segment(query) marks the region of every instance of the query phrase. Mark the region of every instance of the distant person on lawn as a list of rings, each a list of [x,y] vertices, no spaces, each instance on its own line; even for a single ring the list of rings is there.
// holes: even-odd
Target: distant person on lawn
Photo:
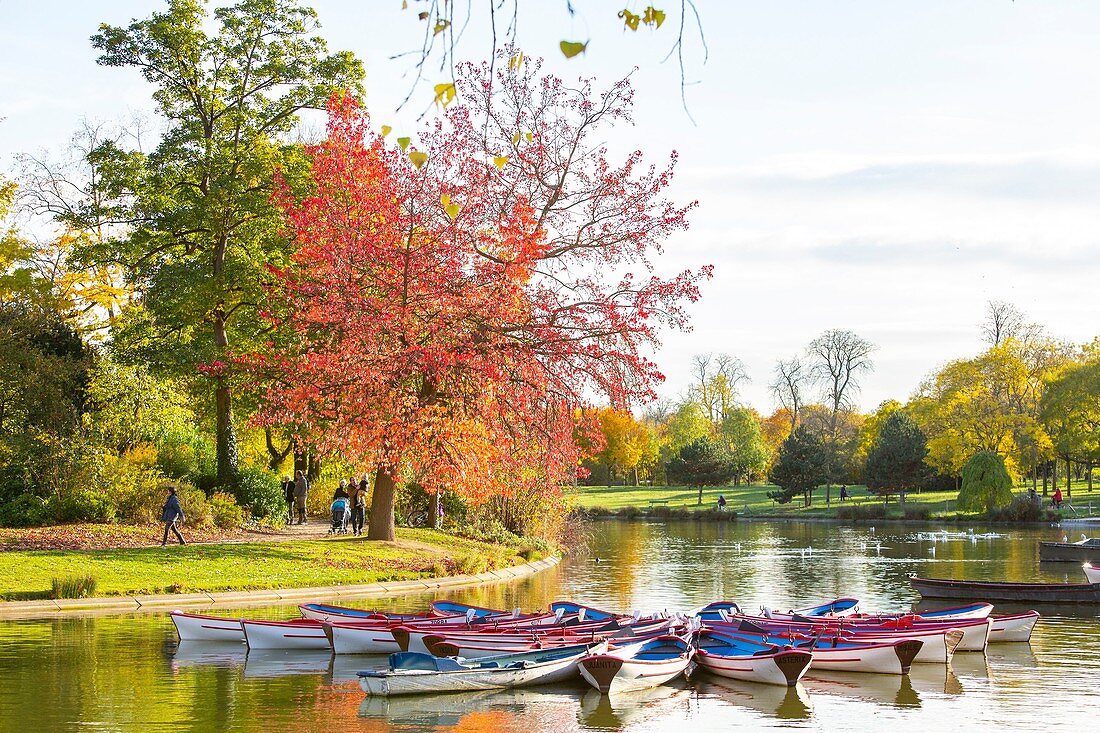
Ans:
[[[721,512],[725,512],[726,508],[727,502],[724,495],[720,494],[717,501],[718,511]]]
[[[185,545],[186,543],[184,538],[178,529],[177,523],[186,520],[178,499],[176,486],[169,486],[169,495],[162,509],[162,520],[165,524],[164,533],[161,546],[165,546],[167,543],[169,530],[173,532],[178,540],[180,545]]]
[[[306,511],[309,482],[302,471],[298,470],[296,473],[294,495],[298,516],[297,524],[303,524],[306,520]]]

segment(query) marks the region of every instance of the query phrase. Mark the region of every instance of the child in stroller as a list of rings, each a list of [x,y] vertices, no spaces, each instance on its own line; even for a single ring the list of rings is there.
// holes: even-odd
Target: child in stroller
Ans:
[[[347,534],[347,525],[350,515],[349,500],[344,497],[338,497],[331,503],[332,523],[328,534]]]

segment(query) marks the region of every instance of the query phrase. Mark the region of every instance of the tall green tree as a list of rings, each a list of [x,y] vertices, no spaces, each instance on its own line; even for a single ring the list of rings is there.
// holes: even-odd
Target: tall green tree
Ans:
[[[979,451],[967,461],[962,470],[962,484],[958,499],[958,508],[965,511],[984,511],[988,513],[997,508],[1009,504],[1012,500],[1012,479],[1008,471],[1003,457],[993,451]]]
[[[864,471],[865,482],[869,489],[887,500],[892,492],[902,494],[920,487],[928,480],[930,471],[924,460],[928,452],[925,436],[915,422],[904,412],[897,410],[890,413],[883,423],[868,454]]]
[[[700,438],[682,448],[668,463],[668,472],[671,480],[693,487],[697,487],[699,491],[697,504],[702,505],[703,486],[720,486],[728,484],[735,472],[735,465],[727,447],[720,442],[707,438]]]
[[[764,440],[758,415],[751,408],[738,408],[728,409],[719,427],[719,436],[728,446],[734,466],[734,480],[739,483],[743,479],[748,481],[755,475],[762,475],[766,470],[769,457],[769,450]]]
[[[135,343],[134,353],[169,373],[192,376],[202,367],[213,395],[219,482],[236,480],[237,455],[230,359],[234,350],[248,349],[267,337],[259,317],[267,268],[285,265],[292,244],[280,234],[280,218],[270,201],[278,170],[292,183],[306,166],[299,145],[287,142],[302,110],[323,108],[333,93],[359,88],[363,65],[348,52],[328,54],[314,11],[291,0],[247,0],[213,10],[213,24],[200,0],[169,0],[167,10],[121,28],[104,24],[92,39],[100,65],[137,68],[154,89],[153,96],[166,127],[163,135],[148,155],[122,150],[111,140],[92,151],[100,162],[103,187],[127,193],[129,235],[90,245],[84,253],[86,259],[122,265],[140,296],[143,314],[127,319],[117,338]]]
[[[768,493],[768,497],[782,504],[788,503],[797,495],[802,494],[805,506],[811,506],[813,491],[829,479],[828,467],[829,458],[826,446],[818,436],[804,427],[799,426],[781,445],[778,456],[769,476],[771,482],[781,488],[777,491]]]

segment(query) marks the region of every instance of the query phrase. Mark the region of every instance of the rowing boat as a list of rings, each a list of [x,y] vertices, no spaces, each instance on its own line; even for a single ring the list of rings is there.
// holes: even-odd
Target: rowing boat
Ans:
[[[979,599],[990,601],[1039,603],[1093,604],[1100,603],[1100,583],[1062,584],[989,582],[909,577],[910,584],[925,598]]]
[[[1094,584],[1100,583],[1100,564],[1084,563],[1083,570],[1089,583]]]
[[[602,628],[584,632],[576,632],[568,628],[558,633],[531,635],[430,635],[424,638],[425,648],[435,656],[457,656],[469,659],[476,659],[501,653],[528,651],[549,647],[575,645],[581,643],[594,643],[604,639],[618,646],[622,646],[668,634],[670,630],[670,621],[662,620],[634,626]]]
[[[1095,562],[1100,563],[1100,538],[1084,538],[1080,541],[1072,543],[1066,542],[1039,542],[1039,553],[1040,561],[1047,562],[1081,562],[1090,563]]]
[[[403,652],[390,655],[388,669],[358,672],[360,687],[366,694],[383,696],[510,688],[560,682],[576,676],[580,659],[590,654],[606,652],[607,642],[594,645],[579,645],[514,654],[505,654],[474,661],[469,661],[448,657],[441,658],[417,652]]]
[[[717,634],[711,631],[711,638],[743,640],[764,644],[780,642],[797,649],[802,649],[812,652],[813,658],[809,667],[814,670],[888,674],[907,674],[923,643],[917,639],[904,639],[871,642],[835,636],[830,638],[796,635],[775,640],[767,635],[732,632]]]
[[[704,631],[699,634],[696,644],[696,661],[699,666],[714,674],[729,678],[775,685],[794,686],[806,672],[813,659],[812,653],[807,650],[755,642],[747,639],[739,639]]]
[[[289,621],[275,621],[242,619],[240,623],[243,629],[245,640],[250,649],[327,649],[331,646],[321,622],[311,619],[297,619]]]
[[[579,661],[579,673],[586,681],[603,694],[639,690],[657,686],[675,679],[685,672],[694,654],[694,649],[688,642],[674,635],[663,635],[655,638],[620,647],[601,653],[588,654]]]
[[[232,641],[243,642],[245,638],[240,619],[186,613],[179,610],[175,610],[169,613],[181,641]]]

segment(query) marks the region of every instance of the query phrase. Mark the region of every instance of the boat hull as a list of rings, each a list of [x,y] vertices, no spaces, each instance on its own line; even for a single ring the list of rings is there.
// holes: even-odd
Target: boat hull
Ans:
[[[1029,642],[1034,628],[1040,617],[1039,612],[1033,610],[1022,613],[997,616],[993,616],[990,637],[990,643],[1019,642]]]
[[[1040,561],[1049,562],[1100,563],[1100,542],[1092,544],[1049,542],[1039,542],[1039,553]]]
[[[585,657],[579,663],[579,672],[582,678],[603,694],[611,694],[651,688],[669,682],[683,674],[690,662],[690,656],[686,654],[681,657],[658,662],[642,661],[620,658],[611,653]]]
[[[185,613],[181,611],[172,611],[170,615],[181,641],[216,641],[225,642],[230,641],[241,642],[245,641],[244,633],[239,619]]]
[[[701,649],[696,652],[696,662],[702,668],[715,675],[739,680],[792,687],[804,676],[812,661],[812,653],[799,650],[787,650],[764,656],[747,655],[729,656],[711,653]]]
[[[402,651],[393,636],[391,628],[382,626],[376,627],[357,626],[335,623],[329,623],[325,626],[333,652],[337,654],[388,654]]]
[[[330,643],[323,627],[320,623],[307,621],[285,622],[275,622],[242,620],[241,624],[244,631],[245,640],[250,649],[330,649]]]
[[[979,599],[989,601],[1038,603],[1087,604],[1100,604],[1100,583],[1092,584],[1048,584],[980,582],[922,578],[912,577],[909,582],[924,598]]]

